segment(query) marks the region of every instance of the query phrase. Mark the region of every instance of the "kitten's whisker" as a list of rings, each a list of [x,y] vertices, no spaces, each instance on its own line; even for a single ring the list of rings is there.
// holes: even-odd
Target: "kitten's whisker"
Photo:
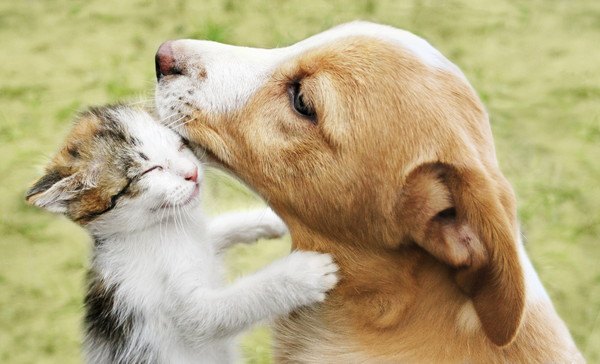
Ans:
[[[158,121],[159,123],[163,123],[172,117],[178,115],[179,113],[179,111],[175,111],[177,112],[173,112],[173,113],[168,115],[164,117],[159,119]]]
[[[197,119],[196,117],[192,118],[191,118],[176,126],[173,128],[179,128]]]
[[[188,240],[190,239],[188,233],[187,229],[185,229],[186,224],[184,224],[188,221],[186,221],[184,213],[185,213],[185,208],[181,206],[180,205],[178,209],[180,214],[182,226],[182,232],[183,234],[186,238]]]
[[[194,224],[196,227],[200,226],[199,221],[199,217],[198,217],[193,214],[192,213],[193,210],[191,209],[185,209],[187,215],[190,220],[190,223]]]
[[[187,116],[185,115],[181,115],[181,116],[177,118],[174,120],[167,122],[165,125],[170,128],[171,127],[175,124],[179,122]]]
[[[189,239],[189,237],[185,228],[184,219],[183,215],[181,210],[182,210],[181,206],[179,206],[175,209],[177,210],[177,214],[179,217],[181,229],[181,233],[188,241]]]
[[[152,100],[139,100],[141,101],[132,102],[128,102],[127,105],[130,106],[138,105],[143,104],[147,104],[152,102]]]
[[[184,115],[179,118],[165,125],[168,126],[166,127],[172,128],[174,124],[178,123],[179,122],[187,116]]]
[[[174,219],[175,228],[176,232],[179,232],[179,220],[177,215],[177,211],[176,207],[172,207],[169,209],[172,209],[172,215]]]
[[[184,235],[185,233],[183,222],[180,215],[179,207],[175,207],[174,210],[177,217],[178,223],[177,228],[178,226],[178,231],[180,231],[181,235]]]
[[[184,209],[183,207],[179,207],[179,211],[182,225],[182,231],[187,240],[189,240],[189,237],[187,229],[185,229],[185,220]]]
[[[164,243],[165,239],[165,235],[162,234],[167,232],[163,231],[164,219],[165,212],[164,209],[163,209],[160,214],[159,224],[159,228],[160,242],[163,243]]]
[[[183,215],[190,221],[186,221],[188,224],[193,223],[191,224],[195,224],[195,221],[194,221],[188,208],[184,207],[181,208]]]
[[[166,121],[174,116],[178,115],[178,112],[174,112],[176,113],[173,113],[163,118],[158,120],[158,123],[162,124]]]

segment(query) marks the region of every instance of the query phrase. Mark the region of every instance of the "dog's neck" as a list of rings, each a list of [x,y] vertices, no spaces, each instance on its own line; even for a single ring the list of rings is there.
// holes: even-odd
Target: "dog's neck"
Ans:
[[[336,241],[301,225],[291,224],[292,241],[294,249],[322,251],[332,254],[340,269],[341,280],[323,305],[292,315],[278,324],[276,338],[279,343],[285,343],[287,327],[313,338],[315,342],[332,341],[331,353],[343,353],[350,362],[387,352],[397,353],[389,357],[376,357],[378,361],[441,362],[496,362],[500,357],[509,362],[519,362],[525,359],[540,362],[561,358],[573,362],[579,362],[578,352],[566,328],[556,313],[523,249],[519,254],[525,269],[528,297],[523,324],[515,340],[506,347],[495,346],[485,335],[469,298],[456,286],[449,268],[418,247],[384,248],[377,244],[353,241]],[[278,357],[282,362],[309,359],[318,348],[293,344],[296,351]],[[335,332],[354,333],[349,337],[341,337]],[[446,344],[453,341],[452,347]]]

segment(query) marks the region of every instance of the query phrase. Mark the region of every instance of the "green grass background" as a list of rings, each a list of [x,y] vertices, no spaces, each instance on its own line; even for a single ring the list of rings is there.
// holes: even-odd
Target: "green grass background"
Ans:
[[[88,238],[82,230],[66,220],[25,206],[22,199],[27,186],[39,175],[48,155],[53,153],[64,136],[74,113],[87,105],[123,100],[151,100],[154,76],[153,54],[162,41],[173,38],[201,38],[243,45],[270,47],[287,45],[338,23],[359,18],[387,23],[413,31],[427,39],[462,68],[481,95],[490,112],[501,166],[515,187],[519,197],[519,213],[527,240],[527,249],[558,310],[590,363],[600,362],[600,212],[600,1],[583,1],[467,1],[265,1],[149,1],[90,0],[86,1],[46,0],[4,0],[0,2],[0,363],[79,363],[80,331],[84,272],[89,249]],[[259,200],[233,181],[212,172],[205,202],[210,213],[260,204]],[[283,240],[234,249],[228,258],[232,277],[258,268],[289,250],[289,241]],[[269,363],[269,330],[261,327],[244,338],[244,352],[251,363]]]

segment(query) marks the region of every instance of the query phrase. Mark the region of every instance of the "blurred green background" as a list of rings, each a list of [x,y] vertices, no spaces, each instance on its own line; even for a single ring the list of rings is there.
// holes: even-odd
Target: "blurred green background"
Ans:
[[[461,67],[489,107],[501,165],[519,195],[519,213],[531,258],[564,320],[590,363],[600,362],[600,189],[600,1],[582,1],[421,1],[266,1],[149,1],[92,0],[88,1],[45,0],[3,0],[0,7],[0,363],[79,363],[83,286],[89,243],[85,232],[66,220],[25,206],[22,199],[25,191],[64,137],[74,113],[87,105],[123,100],[151,101],[154,78],[154,52],[162,41],[173,38],[201,38],[242,45],[271,47],[287,45],[341,22],[358,19],[382,22],[406,29],[424,37]],[[227,177],[211,171],[205,201],[210,213],[261,204],[260,200]],[[227,256],[232,278],[255,269],[286,253],[290,243],[284,239],[235,249]],[[244,351],[249,363],[269,363],[269,329],[262,327],[243,337]]]

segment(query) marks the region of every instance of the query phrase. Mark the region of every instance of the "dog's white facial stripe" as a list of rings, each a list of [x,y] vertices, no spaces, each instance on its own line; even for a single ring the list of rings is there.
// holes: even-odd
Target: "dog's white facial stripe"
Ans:
[[[448,60],[425,40],[409,32],[382,25],[365,22],[352,22],[334,28],[287,47],[274,49],[263,49],[232,46],[209,41],[187,40],[178,41],[174,47],[177,59],[186,67],[186,77],[173,80],[165,85],[159,84],[157,95],[157,106],[162,117],[168,116],[171,108],[183,109],[183,114],[192,107],[213,114],[223,114],[241,109],[256,91],[260,89],[282,62],[299,57],[309,50],[333,43],[338,40],[355,36],[369,37],[396,45],[406,50],[421,60],[424,64],[434,68],[446,70],[464,79],[464,76],[458,67]],[[177,96],[182,93],[190,107],[181,104]],[[194,95],[186,95],[185,91],[194,89]]]
[[[177,49],[181,55],[183,63],[191,73],[189,77],[194,79],[202,84],[195,88],[196,94],[194,98],[195,104],[199,109],[217,113],[224,113],[238,109],[244,105],[253,93],[261,87],[281,59],[282,51],[241,47],[228,45],[207,41],[183,40],[177,45]],[[205,76],[200,75],[201,71]]]

